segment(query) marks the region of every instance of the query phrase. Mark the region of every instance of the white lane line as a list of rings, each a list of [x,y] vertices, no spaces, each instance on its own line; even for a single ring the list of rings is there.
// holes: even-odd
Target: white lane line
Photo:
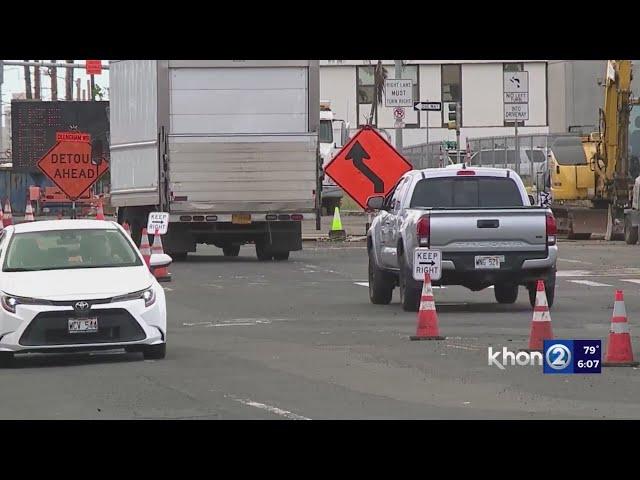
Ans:
[[[311,418],[305,417],[286,410],[282,409],[262,403],[253,401],[249,399],[243,399],[230,397],[234,400],[245,405],[264,410],[269,412],[291,420],[311,420]]]
[[[357,285],[365,287],[369,287],[369,282],[353,282]]]
[[[624,282],[628,282],[638,284],[640,284],[640,279],[619,279]]]
[[[478,351],[482,350],[481,348],[471,347],[459,345],[450,344],[446,344],[447,348],[448,347],[454,348],[467,350],[474,351]]]
[[[589,271],[581,270],[560,270],[555,274],[559,277],[578,277],[589,276],[593,275],[593,272]]]
[[[591,265],[593,264],[590,262],[583,261],[579,260],[569,259],[560,258],[559,261],[562,261],[570,263],[575,263]]]
[[[569,280],[569,282],[586,285],[588,286],[599,287],[612,287],[612,285],[596,282],[585,280]]]
[[[169,287],[164,287],[162,288],[166,291],[169,291],[170,292],[175,290]]]

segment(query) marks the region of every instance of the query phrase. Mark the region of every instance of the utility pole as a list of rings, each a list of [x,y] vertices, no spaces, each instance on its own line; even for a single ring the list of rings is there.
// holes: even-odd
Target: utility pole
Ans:
[[[80,101],[81,99],[81,80],[82,79],[78,78],[76,80],[76,101]]]
[[[396,128],[395,132],[396,132],[396,143],[395,147],[398,152],[402,153],[403,147],[403,135],[402,128]],[[401,79],[402,75],[402,60],[395,60],[395,79]]]
[[[65,78],[65,88],[66,86],[65,98],[68,102],[73,100],[73,68],[67,68]],[[66,60],[67,63],[72,64],[74,60]]]
[[[456,102],[456,136],[457,158],[457,164],[460,164],[460,136],[461,110],[461,106],[460,102]]]
[[[91,94],[90,95],[90,99],[93,101],[95,101],[96,92],[95,91],[95,75],[93,74],[91,75],[90,76],[90,90]]]
[[[51,84],[51,100],[53,101],[57,101],[58,99],[57,71],[57,67],[53,66],[49,67],[49,71]],[[50,62],[55,64],[56,60],[50,60],[52,61]]]
[[[29,66],[24,66],[25,86],[25,91],[26,99],[32,99],[31,75],[30,68]],[[29,60],[25,60],[26,63]]]
[[[40,67],[35,65],[34,70],[34,97],[37,101],[41,99],[41,82]],[[38,62],[37,59],[36,62]]]

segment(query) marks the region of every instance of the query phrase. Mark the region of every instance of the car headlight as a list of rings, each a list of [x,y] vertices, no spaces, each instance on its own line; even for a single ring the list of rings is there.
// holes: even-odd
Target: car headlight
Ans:
[[[112,302],[119,302],[135,300],[142,299],[145,303],[145,307],[149,307],[155,303],[156,297],[155,290],[151,287],[144,290],[112,298]]]
[[[12,313],[16,313],[16,307],[19,305],[51,305],[50,301],[32,298],[16,296],[4,293],[0,293],[0,303],[5,311]]]

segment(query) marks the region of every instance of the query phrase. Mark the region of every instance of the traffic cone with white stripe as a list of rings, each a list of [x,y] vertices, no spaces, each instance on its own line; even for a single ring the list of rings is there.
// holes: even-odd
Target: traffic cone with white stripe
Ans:
[[[329,238],[332,240],[346,240],[346,233],[343,228],[340,216],[339,208],[337,206],[334,211],[334,215],[331,229],[329,232]]]
[[[537,287],[536,297],[532,320],[531,324],[530,337],[528,349],[522,349],[522,351],[543,351],[544,339],[553,339],[551,319],[543,280],[538,280]]]
[[[168,266],[162,266],[164,267],[159,267],[152,270],[154,275],[159,282],[170,282],[172,279],[172,277],[168,270]],[[161,239],[161,235],[155,233],[153,244],[151,250],[151,254],[164,254],[164,252]]]
[[[146,264],[150,268],[150,264],[151,250],[147,230],[146,228],[142,228],[142,233],[140,247],[140,251]]]
[[[5,203],[4,212],[3,224],[5,228],[6,227],[9,226],[13,224],[13,221],[11,207],[9,200],[8,198]]]
[[[411,340],[444,340],[445,336],[440,336],[439,331],[438,319],[434,299],[430,275],[426,272],[421,297],[420,307],[418,313],[416,335],[410,337]]]
[[[96,217],[96,220],[105,220],[102,197],[98,201]]]
[[[611,322],[610,333],[608,338],[607,349],[605,359],[602,366],[636,366],[640,363],[634,360],[632,347],[623,295],[623,291],[617,290],[615,294],[615,300]]]
[[[26,208],[24,221],[26,222],[30,222],[35,221],[35,219],[32,206],[30,201],[28,201],[27,204]]]

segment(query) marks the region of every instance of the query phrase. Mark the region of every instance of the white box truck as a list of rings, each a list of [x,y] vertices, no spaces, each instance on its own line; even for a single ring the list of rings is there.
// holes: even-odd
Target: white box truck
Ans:
[[[255,61],[231,60],[125,60],[110,62],[111,202],[118,210],[119,223],[128,222],[137,244],[150,211],[170,212],[169,231],[163,238],[164,250],[178,260],[183,258],[199,244],[215,245],[223,250],[225,256],[238,256],[241,244],[254,243],[259,260],[287,260],[289,252],[302,249],[301,220],[317,218],[320,211],[321,167],[318,139],[319,117],[319,68],[317,60]]]

